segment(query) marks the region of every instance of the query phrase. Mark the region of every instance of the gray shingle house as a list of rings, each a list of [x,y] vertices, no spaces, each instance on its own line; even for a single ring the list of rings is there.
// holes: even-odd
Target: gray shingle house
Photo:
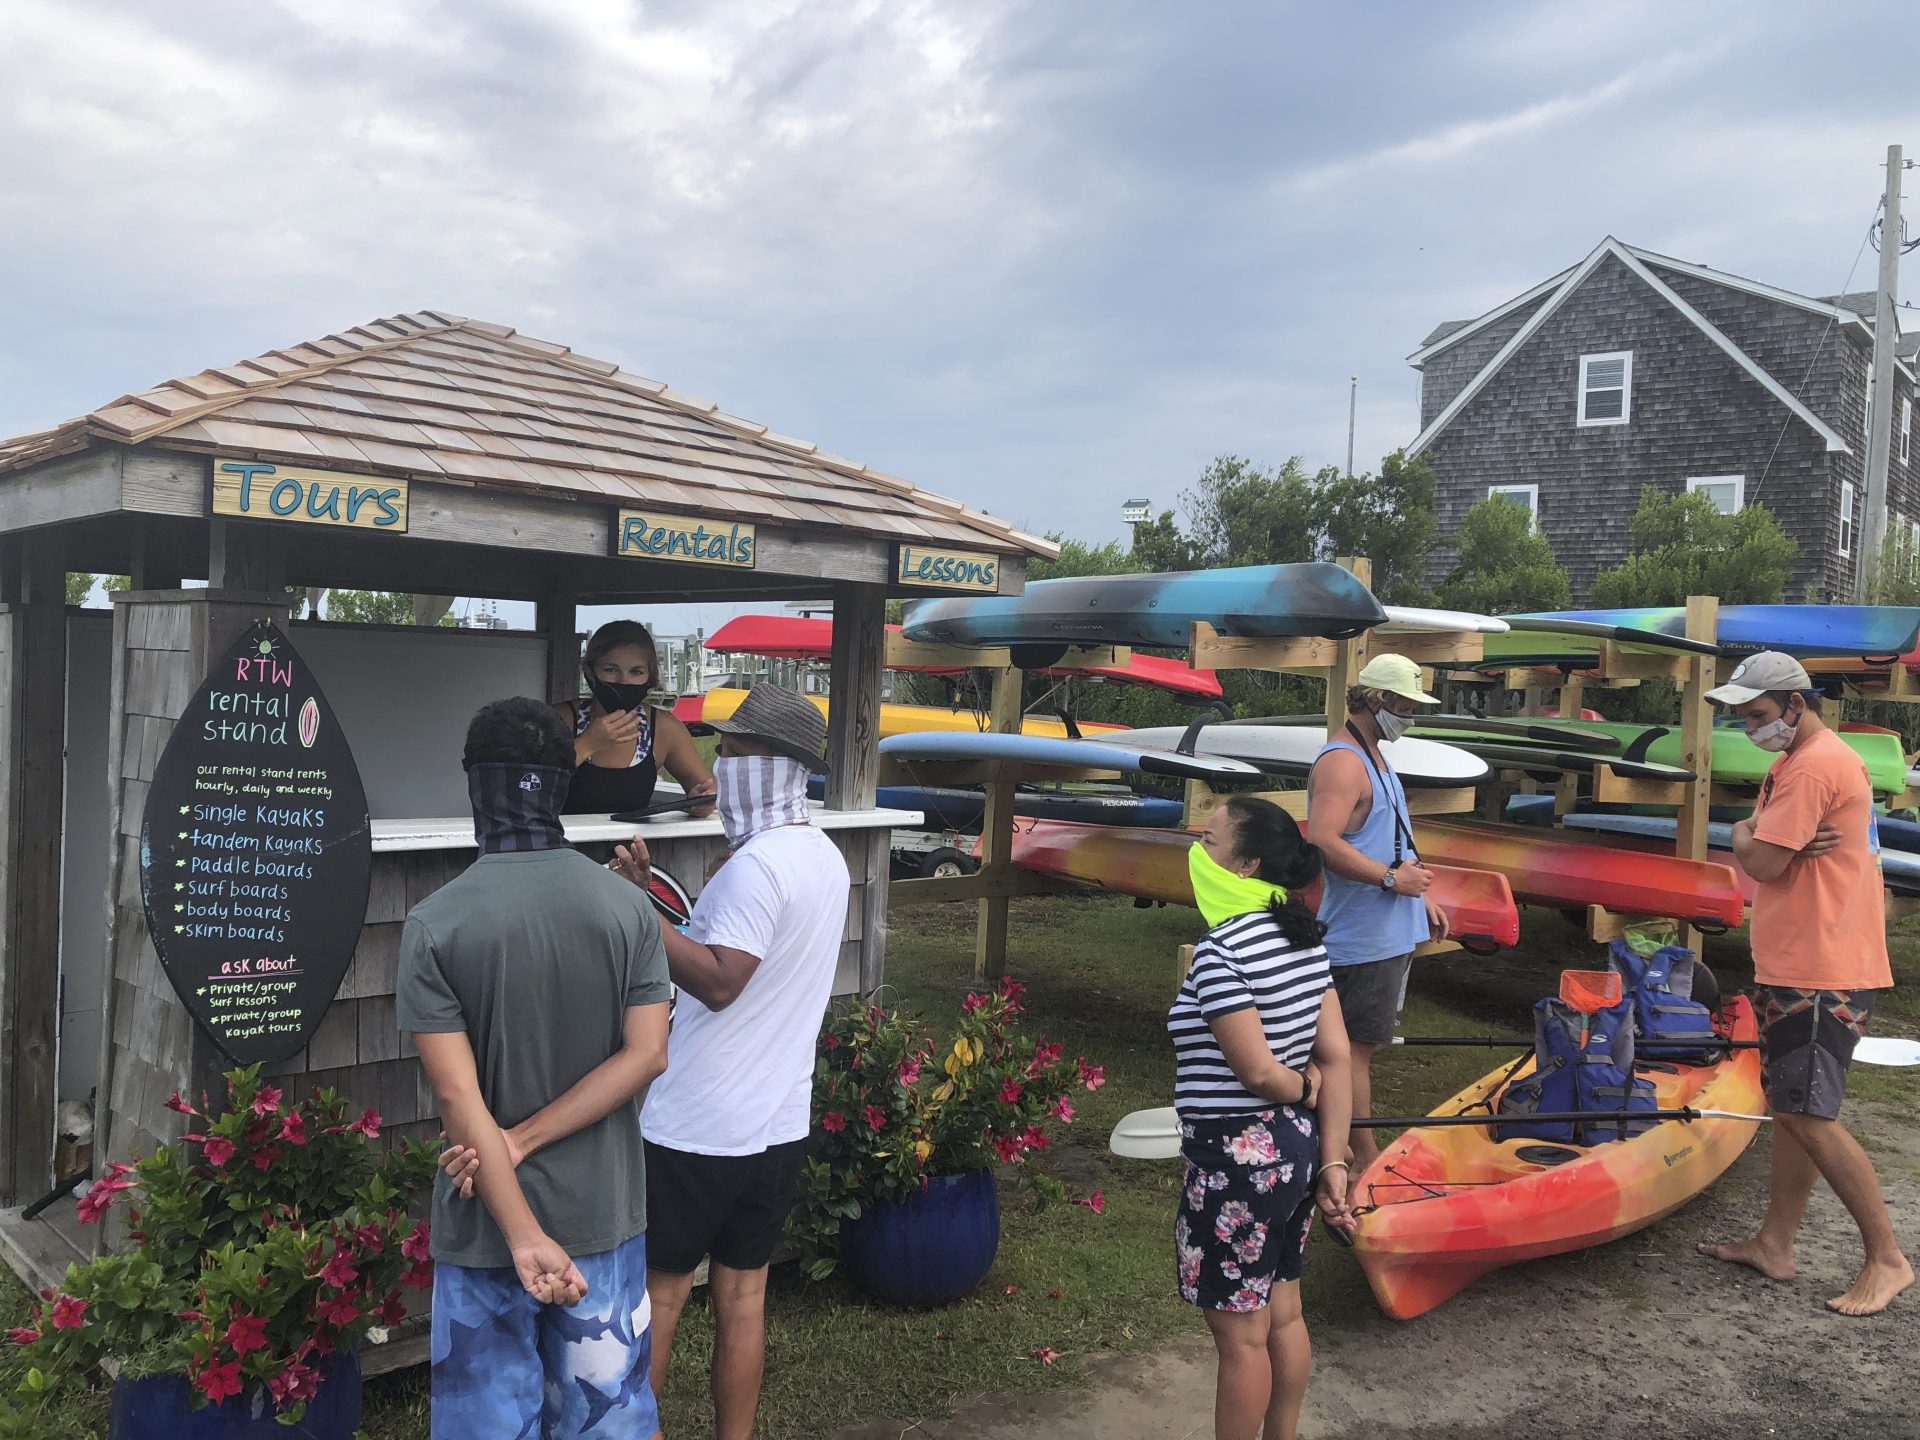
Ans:
[[[1629,524],[1642,488],[1705,490],[1724,508],[1765,504],[1801,547],[1788,597],[1849,599],[1861,550],[1874,295],[1870,292],[1816,299],[1633,247],[1609,237],[1581,262],[1473,320],[1442,323],[1408,359],[1421,375],[1421,431],[1408,450],[1427,457],[1437,476],[1436,505],[1441,536],[1453,534],[1469,506],[1494,494],[1528,505],[1570,575],[1578,604],[1596,572],[1625,559]],[[1888,531],[1920,537],[1920,445],[1915,436],[1915,337],[1902,337],[1895,389]],[[1443,540],[1428,579],[1437,580],[1454,561]]]

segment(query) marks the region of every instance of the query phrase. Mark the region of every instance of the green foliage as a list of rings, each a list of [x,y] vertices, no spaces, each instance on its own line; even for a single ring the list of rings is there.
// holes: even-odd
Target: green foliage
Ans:
[[[371,1150],[381,1122],[372,1110],[350,1122],[344,1100],[329,1089],[289,1104],[276,1087],[260,1085],[257,1066],[228,1073],[227,1109],[216,1115],[177,1096],[168,1104],[203,1126],[136,1165],[112,1164],[78,1204],[81,1221],[97,1223],[124,1193],[131,1196],[127,1251],[69,1268],[64,1282],[13,1336],[31,1365],[15,1391],[20,1405],[0,1410],[0,1436],[35,1434],[43,1408],[64,1378],[87,1378],[103,1359],[113,1357],[134,1373],[167,1373],[191,1378],[199,1404],[265,1385],[278,1412],[297,1421],[320,1378],[312,1360],[357,1345],[375,1323],[393,1324],[405,1315],[399,1287],[431,1285],[426,1228],[407,1213],[427,1194],[435,1171],[435,1149],[415,1140],[383,1158]]]
[[[413,606],[415,597],[412,593],[347,590],[329,590],[325,603],[326,618],[333,621],[385,625],[413,625]],[[457,628],[457,619],[449,612],[438,620],[437,625],[442,628]]]
[[[1435,599],[1444,607],[1491,615],[1521,611],[1564,609],[1571,603],[1570,583],[1547,538],[1534,528],[1528,508],[1498,497],[1490,497],[1469,508],[1456,535],[1457,560],[1435,591]]]
[[[1879,557],[1871,563],[1866,578],[1867,604],[1895,606],[1920,606],[1920,548],[1916,547],[1910,534],[1896,530],[1886,536]]]
[[[1061,547],[1057,559],[1030,561],[1027,573],[1028,582],[1075,576],[1132,573],[1142,568],[1131,551],[1119,541],[1109,541],[1098,546],[1064,536],[1056,532],[1046,537]]]
[[[1024,1167],[1025,1160],[1050,1145],[1049,1122],[1071,1123],[1074,1111],[1068,1097],[1076,1082],[1092,1091],[1104,1082],[1104,1072],[1080,1059],[1064,1064],[1062,1046],[1019,1034],[1024,986],[1004,979],[991,995],[969,994],[950,1046],[936,1046],[928,1029],[914,1016],[876,1004],[845,1005],[829,1016],[819,1036],[812,1105],[815,1143],[802,1173],[787,1236],[805,1256],[809,1275],[820,1280],[835,1269],[840,1226],[876,1203],[902,1201],[931,1177],[968,1173],[1002,1163],[1018,1167],[1043,1198],[1065,1199],[1066,1189],[1055,1179]]]
[[[1435,477],[1426,459],[1396,451],[1383,459],[1379,475],[1345,476],[1329,469],[1317,476],[1319,542],[1324,556],[1366,556],[1372,561],[1372,590],[1385,604],[1417,604],[1425,597],[1424,573],[1437,528],[1434,515]]]
[[[130,577],[122,575],[97,575],[85,572],[68,572],[65,577],[65,604],[70,607],[85,606],[97,582],[105,593],[132,588]]]
[[[1595,576],[1589,603],[1598,608],[1683,605],[1690,595],[1715,595],[1725,604],[1777,603],[1781,600],[1797,548],[1768,509],[1754,504],[1730,515],[1722,513],[1704,493],[1667,495],[1647,486],[1630,527],[1630,553],[1626,563]]]
[[[1239,456],[1220,456],[1205,469],[1192,488],[1181,495],[1189,562],[1183,569],[1298,562],[1319,558],[1318,533],[1320,502],[1314,480],[1305,473],[1297,457],[1291,457],[1277,470],[1264,469]]]

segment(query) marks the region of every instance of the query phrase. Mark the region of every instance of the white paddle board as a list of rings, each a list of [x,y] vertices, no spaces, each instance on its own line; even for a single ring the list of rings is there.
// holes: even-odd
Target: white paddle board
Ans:
[[[1265,773],[1304,776],[1325,744],[1324,731],[1304,726],[1231,724],[1203,726],[1194,744],[1195,753],[1224,757],[1254,765]],[[1409,737],[1382,745],[1382,752],[1406,786],[1421,788],[1470,786],[1487,778],[1491,767],[1483,760],[1458,747],[1435,741]],[[1158,727],[1120,732],[1127,743],[1169,748],[1177,747],[1186,732],[1181,727]]]
[[[1377,632],[1462,632],[1486,634],[1503,634],[1510,629],[1509,623],[1499,618],[1454,610],[1387,605],[1383,607],[1387,617],[1386,623],[1375,628]]]

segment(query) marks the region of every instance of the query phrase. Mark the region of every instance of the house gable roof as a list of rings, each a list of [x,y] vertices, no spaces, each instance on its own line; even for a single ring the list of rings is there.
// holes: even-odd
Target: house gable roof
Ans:
[[[183,451],[257,454],[297,463],[473,486],[532,490],[594,500],[850,530],[889,539],[968,545],[999,552],[1052,557],[1054,545],[949,499],[720,410],[717,405],[506,327],[435,310],[389,318],[130,394],[53,429],[0,442],[0,475],[102,442],[149,443]]]
[[[1609,236],[1574,269],[1565,273],[1546,300],[1408,447],[1408,454],[1420,454],[1463,411],[1505,365],[1573,295],[1606,257],[1618,260],[1792,412],[1822,436],[1829,451],[1848,451],[1846,440],[1646,266],[1645,259],[1718,278],[1717,274],[1638,252]],[[1537,297],[1545,287],[1539,287],[1473,323],[1475,329]],[[1458,332],[1423,352],[1429,354],[1465,332]]]

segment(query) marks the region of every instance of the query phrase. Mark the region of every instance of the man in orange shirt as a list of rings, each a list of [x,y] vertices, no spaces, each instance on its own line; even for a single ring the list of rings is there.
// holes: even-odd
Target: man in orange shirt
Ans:
[[[1835,1313],[1856,1316],[1878,1313],[1914,1281],[1914,1270],[1897,1245],[1874,1167],[1861,1146],[1838,1121],[1848,1067],[1878,992],[1893,985],[1885,937],[1884,893],[1871,787],[1862,761],[1822,720],[1812,704],[1818,697],[1802,665],[1784,653],[1763,651],[1744,660],[1709,698],[1738,714],[1755,744],[1781,754],[1766,778],[1753,816],[1733,826],[1733,852],[1756,886],[1750,931],[1762,1041],[1763,1081],[1773,1116],[1770,1204],[1759,1230],[1746,1241],[1698,1247],[1709,1256],[1746,1265],[1782,1282],[1794,1277],[1793,1245],[1817,1176],[1825,1178],[1853,1216],[1864,1240],[1865,1262],[1851,1289],[1826,1303]]]

